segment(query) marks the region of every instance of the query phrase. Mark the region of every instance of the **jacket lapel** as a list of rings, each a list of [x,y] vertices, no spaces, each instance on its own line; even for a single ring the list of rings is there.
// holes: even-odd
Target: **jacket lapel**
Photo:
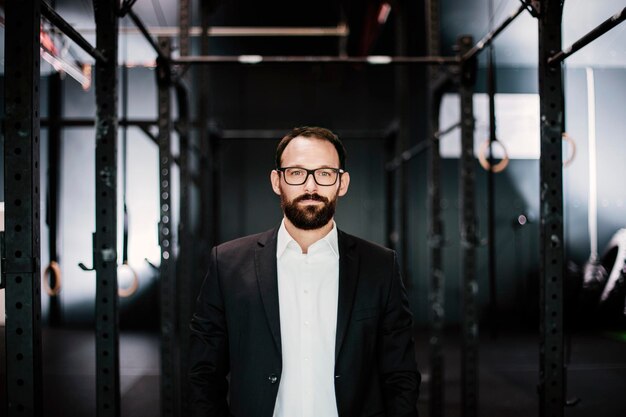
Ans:
[[[338,229],[338,237],[340,257],[339,266],[339,284],[336,339],[335,356],[336,361],[340,352],[349,322],[354,300],[358,278],[358,254],[355,248],[355,243],[351,237]]]
[[[257,247],[255,251],[255,263],[257,279],[259,286],[262,300],[267,318],[278,352],[282,353],[281,348],[280,320],[279,309],[276,254],[277,242],[276,238],[278,229],[274,229],[265,233],[259,238]]]

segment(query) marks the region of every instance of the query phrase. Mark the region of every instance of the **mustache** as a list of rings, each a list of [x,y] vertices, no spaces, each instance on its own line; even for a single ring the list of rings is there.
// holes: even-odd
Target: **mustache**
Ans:
[[[328,198],[322,196],[316,193],[311,193],[313,194],[304,194],[300,196],[299,196],[293,200],[293,203],[296,203],[307,200],[319,201],[322,202],[327,203],[329,202]]]

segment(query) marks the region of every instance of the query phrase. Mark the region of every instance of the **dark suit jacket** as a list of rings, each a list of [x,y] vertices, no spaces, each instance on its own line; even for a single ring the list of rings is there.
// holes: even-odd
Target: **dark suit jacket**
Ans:
[[[238,239],[213,248],[210,257],[210,266],[197,301],[197,308],[191,322],[191,341],[189,378],[192,415],[218,417],[272,417],[282,371],[279,307],[277,280],[276,244],[277,228],[266,232]],[[345,233],[338,230],[338,239],[340,256],[335,369],[335,391],[339,417],[400,416],[415,417],[420,378],[416,367],[412,320],[406,293],[401,280],[395,252]]]

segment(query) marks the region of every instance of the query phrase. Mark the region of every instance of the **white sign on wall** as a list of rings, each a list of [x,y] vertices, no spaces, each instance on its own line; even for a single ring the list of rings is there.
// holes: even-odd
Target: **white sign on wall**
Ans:
[[[540,159],[540,123],[539,96],[535,94],[496,94],[495,101],[496,137],[506,148],[510,159]],[[478,155],[481,144],[489,139],[489,103],[487,94],[474,94],[473,99],[475,123],[474,148],[474,155]],[[444,94],[441,105],[440,114],[440,126],[441,130],[460,122],[460,103],[458,94]],[[441,138],[440,149],[443,158],[459,158],[461,149],[460,142],[460,129],[457,129]],[[497,144],[494,148],[494,158],[503,158],[503,150]]]

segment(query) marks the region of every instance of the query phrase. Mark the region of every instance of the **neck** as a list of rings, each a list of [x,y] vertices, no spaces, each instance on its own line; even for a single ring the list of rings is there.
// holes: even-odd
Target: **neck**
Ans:
[[[333,223],[332,219],[325,225],[319,229],[311,230],[304,230],[296,227],[286,218],[284,220],[286,230],[290,235],[298,244],[304,254],[308,253],[308,248],[313,244],[328,234],[333,229]]]

